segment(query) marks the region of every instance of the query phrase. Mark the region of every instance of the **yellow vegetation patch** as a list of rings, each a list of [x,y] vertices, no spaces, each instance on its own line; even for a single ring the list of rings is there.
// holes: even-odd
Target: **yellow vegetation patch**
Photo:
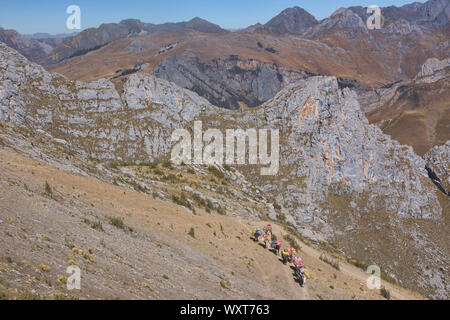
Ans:
[[[26,260],[22,260],[21,263],[21,264],[25,266],[30,267],[32,266],[30,262]]]
[[[82,255],[83,257],[91,262],[94,262],[94,259],[92,255],[85,251],[82,251]]]
[[[60,283],[65,285],[66,283],[67,285],[68,278],[66,276],[62,275],[58,275],[58,282],[60,282]]]
[[[144,282],[141,283],[142,287],[146,288],[151,291],[153,291],[153,289],[148,283]]]
[[[47,265],[43,264],[40,264],[39,269],[44,272],[49,272],[51,269],[51,267]]]
[[[69,260],[68,263],[69,265],[73,265],[79,267],[81,266],[76,262],[73,260]]]

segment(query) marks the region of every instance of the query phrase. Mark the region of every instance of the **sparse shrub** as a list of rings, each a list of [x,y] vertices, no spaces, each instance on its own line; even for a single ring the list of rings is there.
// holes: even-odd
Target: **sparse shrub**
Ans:
[[[163,180],[173,184],[178,183],[180,180],[177,176],[173,174],[168,174],[170,175],[164,176]]]
[[[284,237],[284,239],[288,242],[290,247],[294,248],[296,251],[300,251],[301,250],[301,246],[298,243],[294,237],[288,234],[287,233]]]
[[[165,174],[159,169],[157,168],[153,170],[153,173],[156,175],[162,176]]]
[[[48,265],[42,264],[41,263],[39,267],[41,271],[45,272],[49,272],[51,269]]]
[[[148,283],[144,282],[142,282],[142,287],[146,288],[151,291],[153,291],[153,289]]]
[[[89,262],[94,262],[94,257],[93,259],[92,255],[85,251],[82,251],[82,255],[85,259],[91,261]]]
[[[144,187],[134,181],[128,181],[128,185],[129,184],[133,187],[135,191],[145,193],[149,192],[148,191],[148,190],[144,185]]]
[[[194,228],[191,227],[189,233],[188,231],[188,235],[195,239],[195,232]]]
[[[208,169],[209,172],[218,178],[221,179],[225,178],[225,176],[223,172],[222,172],[214,166],[209,166]]]
[[[225,164],[224,163],[223,168],[228,171],[232,171],[232,168],[227,164]]]
[[[381,270],[381,279],[392,284],[399,285],[398,281],[394,278],[387,274],[385,271]]]
[[[172,196],[172,200],[175,204],[186,207],[187,208],[193,210],[193,208],[191,204],[188,200],[185,194],[183,192],[179,197],[175,195]]]
[[[71,266],[75,266],[80,267],[80,265],[76,262],[70,259],[67,263]]]
[[[347,262],[365,271],[368,269],[369,265],[368,263],[354,259],[347,259]],[[381,270],[381,279],[387,282],[397,285],[399,285],[398,281],[394,278],[387,274],[385,271]]]
[[[73,243],[73,242],[70,238],[66,237],[64,238],[65,244],[68,248],[72,250],[75,246]]]
[[[215,209],[218,214],[222,215],[226,215],[226,213],[225,209],[224,209],[220,206],[219,206]]]
[[[146,166],[150,168],[151,169],[156,169],[158,167],[158,163],[157,162],[153,162],[151,163],[146,163],[142,165],[145,166]]]
[[[25,260],[23,260],[22,259],[21,264],[28,267],[32,267],[32,265],[29,261]]]
[[[192,174],[196,174],[196,171],[192,168],[189,167],[187,170],[187,173]]]
[[[45,195],[46,195],[51,198],[53,196],[53,192],[51,187],[47,181],[45,182],[44,191]]]
[[[322,254],[320,257],[320,260],[328,264],[334,268],[335,269],[339,271],[340,269],[339,262],[337,260],[333,260],[329,258],[325,255]]]
[[[122,218],[115,217],[111,217],[109,220],[110,224],[115,227],[120,229],[124,229],[125,226],[123,221]]]
[[[101,222],[97,221],[95,222],[90,220],[86,218],[84,218],[83,222],[87,224],[92,228],[96,230],[101,231],[103,232],[104,230]]]
[[[366,263],[361,261],[359,261],[355,259],[348,259],[347,262],[365,271],[370,266]]]
[[[166,274],[165,273],[162,277],[167,280],[169,280],[169,276]]]
[[[390,300],[391,296],[390,291],[389,291],[384,287],[383,286],[380,290],[381,297],[382,295],[385,299]]]
[[[171,162],[170,161],[166,161],[163,163],[163,167],[164,167],[171,170],[173,169],[173,166]]]
[[[68,280],[68,278],[66,276],[62,275],[58,275],[58,282],[59,282],[64,285],[66,285]]]
[[[278,204],[276,200],[274,200],[273,205],[274,209],[279,211],[280,210],[282,209],[280,205]],[[280,220],[285,221],[285,216],[283,216],[285,215],[280,213],[280,215],[278,215],[284,217],[284,219],[280,219]]]
[[[0,301],[3,300],[9,300],[9,295],[5,292],[0,292]]]
[[[223,289],[226,289],[227,288],[226,283],[223,279],[222,281],[221,279],[220,284]]]
[[[279,213],[277,216],[277,220],[281,223],[284,223],[286,221],[286,217],[283,213]]]

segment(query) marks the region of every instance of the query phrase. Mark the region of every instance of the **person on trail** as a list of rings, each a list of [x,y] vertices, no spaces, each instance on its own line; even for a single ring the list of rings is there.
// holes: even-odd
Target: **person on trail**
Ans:
[[[277,240],[271,243],[271,248],[274,249],[275,252],[278,256],[281,248],[281,241]]]
[[[293,256],[296,252],[297,251],[293,248],[292,247],[284,249]]]
[[[296,251],[294,248],[290,247],[288,248],[285,249],[285,250],[287,253],[287,259],[289,262],[293,262],[292,261],[295,255]]]
[[[295,274],[297,278],[300,282],[300,285],[303,287],[305,285],[306,281],[306,277],[305,275],[306,269],[301,258],[296,256],[293,260],[293,262],[295,270]]]
[[[263,234],[264,233],[260,230],[256,230],[256,232],[254,234],[254,240],[255,242],[259,240],[259,236],[260,238]]]
[[[264,228],[265,234],[269,235],[269,233],[272,238],[272,229],[271,224],[269,224]]]
[[[304,268],[304,264],[301,258],[297,256],[293,258],[293,263],[295,268]]]
[[[287,249],[284,249],[281,253],[282,260],[285,265],[289,260],[290,258],[290,252],[287,251]]]

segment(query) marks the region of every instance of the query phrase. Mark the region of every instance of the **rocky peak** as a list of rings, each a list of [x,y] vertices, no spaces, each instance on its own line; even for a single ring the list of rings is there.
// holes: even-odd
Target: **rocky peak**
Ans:
[[[302,34],[311,27],[317,24],[319,22],[312,15],[302,8],[297,6],[295,7],[286,9],[279,14],[264,25],[265,29],[273,33],[278,34],[283,34],[287,33],[296,34]]]
[[[368,33],[365,21],[357,14],[353,10],[346,8],[340,8],[333,13],[330,17],[323,20],[320,23],[313,27],[306,33],[310,38],[319,34],[328,32],[330,30],[341,30],[341,29],[353,32],[357,32]]]

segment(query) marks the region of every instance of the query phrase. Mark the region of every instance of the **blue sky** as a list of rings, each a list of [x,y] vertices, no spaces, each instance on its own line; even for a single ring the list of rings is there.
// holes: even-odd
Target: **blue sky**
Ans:
[[[81,8],[82,29],[98,26],[102,23],[111,22],[118,22],[124,19],[131,18],[139,19],[145,22],[157,23],[186,21],[196,16],[203,18],[219,25],[224,28],[242,28],[259,22],[265,23],[285,8],[296,6],[302,7],[319,19],[325,18],[338,8],[359,5],[363,6],[376,5],[381,7],[393,5],[399,6],[413,2],[413,0],[287,0],[122,0],[118,1],[114,0],[105,1],[101,0],[0,0],[0,27],[7,29],[14,29],[24,34],[39,32],[54,33],[72,32],[66,28],[66,21],[69,15],[65,12],[67,7],[74,4]]]

